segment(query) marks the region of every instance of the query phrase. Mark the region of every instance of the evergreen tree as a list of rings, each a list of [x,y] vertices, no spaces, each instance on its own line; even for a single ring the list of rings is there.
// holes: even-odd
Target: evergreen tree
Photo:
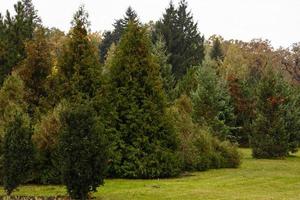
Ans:
[[[252,126],[252,131],[250,135],[250,142],[253,152],[253,157],[258,158],[278,158],[287,156],[290,150],[291,138],[291,134],[299,135],[298,129],[292,129],[299,125],[293,123],[296,121],[287,116],[294,108],[290,105],[292,101],[292,97],[290,93],[290,89],[287,83],[280,76],[270,69],[268,69],[259,82],[256,92],[255,117]]]
[[[100,81],[100,76],[101,70],[97,53],[97,51],[93,43],[89,40],[88,35],[89,22],[88,19],[88,13],[83,9],[85,8],[81,6],[74,16],[72,24],[72,28],[68,36],[67,40],[60,57],[59,56],[58,64],[62,81],[62,89],[60,87],[61,97],[73,98],[77,98],[78,96],[82,95],[88,98],[95,96],[96,92],[99,87]]]
[[[35,10],[31,0],[23,0],[17,2],[14,6],[15,11],[16,15],[12,17],[8,11],[7,12],[6,17],[4,21],[5,31],[5,37],[3,38],[5,42],[5,46],[4,47],[7,52],[5,57],[0,64],[1,64],[0,69],[0,84],[2,84],[6,76],[11,73],[12,69],[17,66],[17,64],[21,61],[26,57],[25,44],[26,40],[29,40],[33,38],[33,34],[36,27],[40,24],[41,20],[37,15],[37,11]]]
[[[239,144],[241,146],[245,147],[249,147],[249,134],[251,131],[251,123],[254,117],[254,90],[250,87],[248,82],[246,80],[242,80],[238,78],[236,74],[229,74],[227,80],[227,84],[229,89],[229,93],[231,97],[233,104],[234,109],[234,113],[236,117],[235,126],[237,127],[233,132],[234,136]]]
[[[27,110],[27,105],[24,98],[25,94],[24,90],[25,90],[24,84],[23,82],[18,75],[14,74],[12,74],[6,78],[0,91],[0,133],[1,141],[4,136],[3,134],[5,125],[14,119],[14,116],[16,112],[23,112]]]
[[[81,103],[73,104],[63,112],[61,116],[62,125],[62,130],[59,136],[59,142],[58,147],[60,154],[60,164],[63,181],[67,188],[69,194],[72,199],[79,199],[83,200],[88,199],[88,193],[91,192],[96,191],[98,186],[104,184],[104,179],[107,163],[107,140],[104,131],[104,127],[98,119],[94,110],[86,101]]]
[[[4,133],[3,150],[3,173],[4,171],[3,184],[4,188],[9,196],[15,188],[16,189],[20,184],[25,182],[29,177],[33,162],[34,156],[33,145],[31,139],[32,134],[32,130],[29,124],[29,117],[24,113],[20,112],[16,112],[12,121],[8,122],[5,127]]]
[[[0,177],[3,177],[3,150],[2,152],[3,143],[5,132],[5,128],[7,124],[14,120],[15,116],[15,113],[22,113],[27,110],[27,106],[24,99],[24,85],[22,80],[16,74],[12,74],[6,78],[0,90],[0,146],[1,149],[0,154]]]
[[[233,107],[231,104],[231,100],[228,89],[225,82],[219,78],[216,72],[213,67],[209,63],[205,63],[202,67],[197,70],[198,83],[198,87],[192,94],[192,98],[194,113],[194,119],[202,125],[205,125],[212,128],[212,132],[216,134],[222,140],[226,139],[230,139],[232,135],[232,130],[234,125],[234,121],[235,117],[233,111]]]
[[[114,108],[113,121],[112,127],[115,127],[115,139],[113,147],[114,154],[110,166],[110,175],[118,177],[139,178],[144,178],[167,177],[179,174],[179,161],[177,155],[177,143],[174,131],[166,114],[166,102],[161,80],[159,66],[151,51],[151,41],[145,29],[141,27],[136,23],[131,22],[126,32],[122,38],[111,61],[110,72],[110,94],[109,96],[111,104]]]
[[[128,8],[123,19],[116,20],[114,24],[113,23],[114,30],[105,32],[103,36],[103,39],[99,47],[100,53],[100,59],[101,63],[104,63],[106,59],[106,54],[107,56],[108,51],[113,44],[117,45],[129,22],[129,21],[138,22],[138,17],[135,11],[130,7],[128,7]]]
[[[224,57],[224,53],[223,52],[221,43],[219,39],[220,38],[216,38],[213,42],[213,44],[212,48],[210,52],[210,57],[212,60],[219,61],[223,61]]]
[[[169,62],[172,66],[173,72],[177,80],[181,79],[185,75],[187,71],[191,66],[195,66],[201,64],[204,57],[204,38],[199,32],[197,27],[198,25],[193,21],[193,17],[191,12],[187,11],[187,2],[183,0],[179,2],[179,7],[176,9],[171,1],[169,8],[167,8],[162,20],[157,23],[156,27],[156,31],[158,35],[162,35],[166,42],[166,46],[169,53],[170,53]]]
[[[160,39],[155,42],[153,49],[153,54],[157,57],[158,63],[160,67],[160,72],[162,77],[163,83],[163,87],[168,98],[168,100],[171,100],[174,95],[175,79],[172,73],[172,68],[171,64],[168,63],[168,59],[170,55],[168,55],[166,49],[165,44],[162,39],[161,37]]]

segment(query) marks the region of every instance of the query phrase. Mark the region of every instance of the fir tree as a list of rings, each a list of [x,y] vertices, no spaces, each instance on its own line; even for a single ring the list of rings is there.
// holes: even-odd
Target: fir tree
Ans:
[[[162,35],[166,42],[166,46],[169,53],[170,53],[169,62],[173,67],[173,72],[177,80],[181,79],[185,75],[187,71],[191,66],[195,66],[201,64],[204,57],[204,38],[199,32],[197,27],[198,25],[193,21],[193,17],[191,12],[187,11],[187,2],[183,0],[179,2],[179,7],[176,9],[171,1],[169,8],[167,8],[162,20],[158,22],[156,26],[156,33]]]
[[[3,184],[4,188],[9,196],[15,188],[16,189],[20,184],[25,182],[29,177],[33,162],[34,156],[33,144],[31,140],[32,132],[29,123],[29,117],[24,113],[20,112],[16,112],[14,116],[12,121],[8,122],[5,127],[4,133],[3,150],[3,173],[4,171]]]
[[[103,39],[99,47],[100,53],[100,59],[101,63],[104,63],[105,62],[107,53],[111,46],[113,44],[117,45],[129,22],[129,21],[138,22],[138,17],[135,11],[130,7],[128,7],[128,8],[123,19],[116,20],[114,24],[113,23],[114,30],[112,31],[108,31],[104,33]]]
[[[144,178],[167,177],[179,174],[179,161],[176,153],[177,149],[177,143],[174,131],[166,114],[166,102],[161,80],[159,66],[151,52],[151,42],[145,29],[141,27],[136,23],[131,22],[126,32],[122,38],[111,61],[110,72],[110,80],[109,84],[111,93],[109,96],[111,104],[114,108],[113,123],[112,127],[115,127],[115,139],[113,149],[114,153],[110,167],[110,175],[119,177]]]

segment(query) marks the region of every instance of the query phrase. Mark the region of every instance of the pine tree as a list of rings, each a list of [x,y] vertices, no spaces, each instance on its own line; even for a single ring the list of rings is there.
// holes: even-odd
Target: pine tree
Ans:
[[[34,156],[33,144],[31,140],[32,133],[32,129],[30,127],[29,117],[24,113],[20,112],[16,112],[12,120],[5,125],[3,147],[3,172],[4,176],[3,179],[3,184],[4,188],[9,196],[15,188],[16,189],[20,184],[25,182],[30,174],[32,167]]]
[[[0,69],[0,85],[2,84],[6,76],[11,73],[12,69],[17,66],[17,64],[21,61],[26,57],[25,46],[25,41],[33,38],[34,31],[41,21],[37,15],[37,11],[35,10],[31,0],[23,0],[17,2],[14,6],[15,11],[16,15],[12,17],[8,11],[7,12],[4,22],[5,30],[5,38],[4,36],[6,55],[1,64]]]
[[[98,119],[94,110],[88,102],[82,102],[80,103],[73,104],[62,113],[61,118],[63,127],[59,137],[58,147],[60,154],[60,164],[63,181],[67,188],[69,194],[72,199],[79,199],[83,200],[88,199],[89,192],[96,191],[98,186],[103,184],[107,165],[107,149],[108,149],[106,137],[104,133],[104,127]]]
[[[213,44],[212,48],[210,52],[210,57],[212,60],[219,61],[223,61],[224,57],[224,53],[223,52],[221,43],[219,39],[220,38],[216,38],[213,42]]]
[[[156,31],[158,35],[162,35],[166,42],[167,49],[170,54],[169,62],[173,67],[173,72],[177,80],[181,79],[187,72],[190,67],[195,66],[201,64],[204,57],[204,38],[199,32],[197,27],[198,25],[193,21],[193,17],[191,12],[187,11],[187,2],[183,0],[179,2],[179,7],[176,9],[171,1],[169,8],[167,8],[162,20],[157,23],[156,27]]]
[[[81,6],[74,16],[72,24],[72,28],[68,36],[66,43],[63,48],[61,55],[58,60],[59,72],[61,76],[62,80],[61,96],[69,99],[76,98],[82,94],[85,98],[89,98],[95,96],[96,92],[100,85],[100,77],[101,69],[96,49],[93,43],[89,40],[88,35],[89,24],[88,17],[88,13],[85,11],[83,6]]]
[[[174,131],[166,114],[166,102],[161,80],[159,66],[151,52],[151,41],[145,29],[141,27],[136,23],[131,22],[126,32],[123,36],[116,50],[115,55],[111,60],[109,85],[111,94],[109,96],[111,104],[114,108],[113,121],[113,127],[115,127],[115,139],[113,147],[114,154],[110,166],[110,175],[118,177],[139,178],[144,178],[167,177],[179,174],[179,161],[176,153],[177,149],[177,143]]]
[[[135,11],[130,7],[128,7],[128,8],[123,19],[116,20],[114,24],[113,23],[114,30],[105,32],[103,36],[103,39],[99,47],[100,53],[100,59],[101,63],[104,63],[105,62],[107,53],[110,48],[113,44],[117,45],[129,22],[129,21],[138,22],[138,17]]]

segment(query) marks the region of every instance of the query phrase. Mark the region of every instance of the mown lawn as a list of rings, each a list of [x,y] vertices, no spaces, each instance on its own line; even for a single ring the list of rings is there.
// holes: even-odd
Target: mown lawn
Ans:
[[[97,198],[95,199],[108,200],[197,200],[286,200],[300,200],[300,153],[284,160],[256,160],[251,158],[251,153],[249,149],[240,149],[244,156],[242,166],[237,169],[228,169],[212,170],[205,172],[192,173],[184,177],[171,179],[149,180],[122,180],[118,179],[110,180],[106,180],[105,187],[100,187],[98,192],[93,195]],[[50,196],[65,195],[66,192],[63,186],[23,186],[13,195]],[[0,194],[4,194],[3,189],[1,189]]]

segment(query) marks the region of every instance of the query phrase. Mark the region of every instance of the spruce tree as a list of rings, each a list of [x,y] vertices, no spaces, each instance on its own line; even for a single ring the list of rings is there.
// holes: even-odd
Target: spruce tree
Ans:
[[[177,156],[177,140],[172,126],[166,114],[166,101],[164,92],[162,88],[162,81],[160,77],[160,69],[156,60],[151,51],[151,42],[145,28],[140,27],[137,23],[131,22],[120,42],[111,61],[110,72],[110,79],[109,83],[110,91],[109,99],[114,110],[112,126],[115,127],[114,142],[113,146],[114,154],[110,166],[110,175],[118,177],[139,178],[144,178],[167,177],[179,174],[179,160]]]
[[[100,84],[100,77],[101,69],[97,53],[97,50],[92,42],[88,38],[89,27],[88,14],[85,10],[83,6],[81,6],[74,16],[72,23],[72,28],[67,36],[67,40],[63,48],[61,55],[58,60],[58,65],[62,83],[60,88],[61,96],[65,98],[71,99],[77,98],[82,95],[86,98],[94,97]]]
[[[105,32],[103,36],[103,39],[99,47],[100,55],[100,59],[101,63],[104,63],[106,59],[107,54],[110,48],[113,44],[117,45],[129,22],[130,21],[138,22],[138,17],[136,12],[130,7],[128,7],[125,14],[124,18],[116,20],[114,24],[113,23],[114,30]]]
[[[32,132],[29,123],[29,117],[25,113],[21,112],[16,112],[12,120],[8,122],[5,126],[4,132],[3,151],[3,185],[6,192],[9,196],[21,183],[24,183],[29,177],[33,162],[34,156],[33,144],[31,140]]]
[[[195,66],[200,64],[204,58],[204,38],[199,32],[197,23],[194,22],[192,14],[187,9],[187,3],[185,0],[181,0],[178,7],[177,10],[171,2],[164,15],[163,14],[163,19],[158,22],[156,26],[156,33],[163,36],[163,37],[166,42],[166,46],[169,53],[170,53],[169,62],[172,66],[173,71],[174,75],[177,80],[181,79],[187,72],[190,67]]]
[[[72,199],[79,199],[83,200],[88,199],[88,194],[97,190],[98,186],[103,184],[107,165],[107,141],[104,130],[104,127],[97,117],[95,111],[91,106],[89,102],[79,102],[81,103],[72,104],[61,114],[62,130],[59,136],[59,141],[58,146],[60,158],[60,165],[63,181],[67,188],[69,194]]]

